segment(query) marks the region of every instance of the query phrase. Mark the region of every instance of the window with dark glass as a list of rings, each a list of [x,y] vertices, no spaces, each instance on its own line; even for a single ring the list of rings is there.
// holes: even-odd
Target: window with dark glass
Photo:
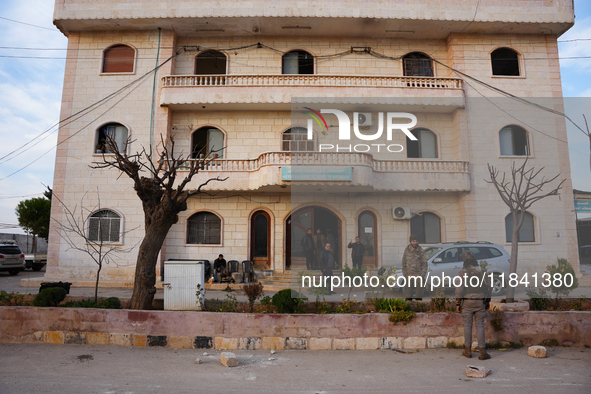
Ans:
[[[402,57],[403,65],[404,76],[421,76],[430,77],[434,76],[433,63],[432,59],[427,55],[423,53],[419,52],[413,52],[406,55]]]
[[[523,223],[519,231],[518,238],[518,242],[535,242],[534,225],[533,215],[528,212],[525,212]],[[513,216],[510,212],[505,218],[506,242],[512,242],[512,236],[514,223],[513,222]],[[520,211],[516,216],[517,223],[519,222],[521,213]]]
[[[209,212],[198,212],[191,216],[187,220],[187,244],[221,244],[221,219],[216,215]]]
[[[517,52],[512,49],[508,48],[499,48],[492,52],[491,55],[492,73],[496,76],[520,76],[519,61],[519,57]]]
[[[268,220],[265,214],[258,214],[254,219],[254,257],[268,257]]]
[[[307,151],[315,151],[314,140],[307,140],[307,129],[302,127],[292,127],[282,133],[282,151],[302,152]]]
[[[407,149],[407,158],[437,158],[437,139],[434,133],[425,129],[415,129],[410,131],[417,139],[416,141],[406,137]]]
[[[113,73],[134,72],[134,64],[135,50],[129,46],[120,44],[122,45],[115,45],[105,50],[103,54],[103,62],[102,73]]]
[[[227,57],[221,52],[214,50],[208,50],[198,54],[195,58],[195,75],[205,75],[226,74],[227,68]]]
[[[314,57],[309,53],[305,51],[292,51],[283,55],[282,62],[282,74],[314,74]]]
[[[365,246],[365,250],[364,257],[374,257],[374,242],[376,230],[375,223],[375,215],[369,211],[365,211],[359,216],[358,223],[358,233],[357,233],[360,238],[361,243]]]
[[[110,149],[108,142],[110,140],[115,143],[120,153],[123,153],[128,137],[128,129],[124,126],[118,123],[111,123],[104,125],[98,129],[96,141],[95,153],[115,153]]]
[[[441,243],[441,227],[440,218],[435,214],[428,212],[424,212],[419,214],[414,215],[411,219],[410,225],[411,229],[411,234],[417,235],[419,243],[432,244]]]
[[[526,130],[518,126],[511,125],[513,126],[507,126],[501,129],[499,133],[500,147],[501,155],[529,156],[528,138]]]
[[[106,209],[97,212],[91,215],[88,222],[88,237],[90,241],[97,242],[119,242],[120,236],[121,217],[114,212]]]
[[[202,127],[194,132],[192,135],[192,158],[198,158],[201,154],[204,157],[210,154],[216,158],[223,158],[224,139],[224,135],[222,131],[216,128],[208,127]]]

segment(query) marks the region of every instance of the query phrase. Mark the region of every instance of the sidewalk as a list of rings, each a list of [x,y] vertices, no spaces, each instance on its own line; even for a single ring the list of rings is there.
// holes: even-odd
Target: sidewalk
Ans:
[[[220,365],[218,350],[208,350],[205,357],[204,351],[156,348],[133,348],[109,346],[28,344],[0,344],[0,385],[2,394],[33,393],[230,393],[393,393],[529,393],[534,394],[553,393],[588,393],[591,386],[591,348],[549,348],[549,358],[540,359],[528,357],[526,348],[504,351],[490,351],[492,359],[483,361],[461,357],[460,350],[430,349],[404,354],[393,351],[279,351],[271,355],[269,351],[234,351],[239,360],[239,367],[227,368]],[[467,378],[464,371],[467,364],[483,365],[492,370],[492,374],[482,379]],[[204,362],[198,365],[194,363],[197,356]]]

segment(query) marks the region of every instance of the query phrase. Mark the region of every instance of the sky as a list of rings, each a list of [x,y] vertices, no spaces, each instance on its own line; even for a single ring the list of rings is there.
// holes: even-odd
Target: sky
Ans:
[[[3,33],[0,37],[0,116],[0,212],[0,233],[24,233],[19,227],[15,209],[19,201],[34,197],[40,197],[47,186],[52,186],[57,136],[56,124],[59,118],[67,42],[66,37],[55,28],[52,23],[54,0],[0,0],[0,28]],[[586,41],[563,42],[559,44],[560,58],[589,56],[589,59],[561,59],[561,70],[566,112],[573,121],[584,128],[582,114],[586,114],[591,125],[591,1],[585,0],[575,0],[576,24],[558,40],[590,39]],[[590,151],[589,140],[582,132],[567,122],[567,127],[572,179],[575,189],[591,191]],[[30,142],[18,155],[7,155],[12,151]],[[41,139],[31,142],[37,135],[42,135]],[[10,48],[36,48],[27,50]]]

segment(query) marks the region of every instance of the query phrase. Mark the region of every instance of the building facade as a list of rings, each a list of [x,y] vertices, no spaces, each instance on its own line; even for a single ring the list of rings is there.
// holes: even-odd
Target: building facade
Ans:
[[[305,268],[301,239],[308,226],[332,241],[338,263],[352,265],[348,243],[358,234],[366,246],[365,267],[399,264],[411,233],[417,234],[423,245],[463,240],[495,242],[511,250],[507,235],[511,225],[509,212],[489,180],[488,163],[505,172],[527,158],[529,164],[566,179],[559,196],[542,199],[527,212],[520,236],[520,272],[542,270],[558,256],[567,258],[579,271],[572,187],[564,119],[539,107],[560,110],[562,94],[557,39],[575,23],[572,0],[537,1],[534,9],[527,0],[385,1],[356,2],[347,0],[294,2],[259,0],[251,2],[207,1],[56,0],[54,23],[69,39],[53,191],[68,206],[85,207],[89,237],[131,248],[143,239],[143,211],[130,180],[111,169],[90,169],[90,165],[109,153],[103,143],[109,134],[121,145],[130,136],[129,152],[161,149],[161,141],[175,140],[175,149],[198,159],[199,152],[215,150],[213,160],[190,182],[193,189],[211,177],[229,178],[207,186],[212,195],[194,196],[167,237],[159,259],[214,259],[220,252],[228,260],[253,260],[258,267],[281,272]],[[82,254],[69,249],[54,225],[50,231],[47,278],[93,278],[97,267]],[[103,269],[103,279],[131,280],[135,269],[137,246]],[[369,141],[389,112],[414,115],[417,123],[406,132],[398,130]],[[358,124],[357,142],[337,140],[338,118],[320,110],[338,107]],[[58,222],[66,220],[63,206],[52,204],[52,217]],[[308,122],[303,107],[318,112],[326,122]],[[537,102],[537,106],[506,97],[503,92]]]

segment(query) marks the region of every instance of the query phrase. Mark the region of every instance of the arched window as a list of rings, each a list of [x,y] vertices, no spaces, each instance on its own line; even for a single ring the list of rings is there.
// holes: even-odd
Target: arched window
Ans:
[[[533,215],[528,212],[525,212],[523,223],[519,231],[518,238],[518,242],[535,242],[534,225]],[[506,242],[512,242],[513,222],[513,216],[510,212],[505,218]],[[518,212],[516,220],[519,222],[521,214],[521,212]]]
[[[434,76],[433,63],[432,59],[427,55],[420,52],[412,52],[403,56],[403,66],[404,76],[425,76],[430,77]]]
[[[500,148],[501,155],[520,156],[528,156],[529,154],[528,138],[526,130],[518,126],[513,125],[502,128],[499,132]]]
[[[103,60],[102,73],[117,73],[134,72],[134,66],[135,50],[130,46],[119,44],[110,47],[103,52]]]
[[[283,55],[282,62],[282,74],[314,74],[314,58],[309,52],[298,50],[294,50],[296,51],[291,51]]]
[[[221,221],[218,216],[210,212],[199,212],[194,214],[187,219],[187,244],[221,244]]]
[[[209,50],[202,52],[195,57],[195,74],[199,75],[226,74],[227,66],[227,57],[221,52],[214,50]]]
[[[429,212],[424,212],[414,215],[411,219],[410,224],[411,230],[411,234],[417,235],[419,243],[432,244],[441,243],[441,222],[438,216]]]
[[[219,129],[211,127],[203,127],[192,133],[192,157],[197,159],[199,155],[207,156],[210,152],[216,158],[223,158],[224,138],[224,133]]]
[[[520,76],[519,57],[518,53],[514,50],[510,48],[498,48],[491,53],[492,74],[496,76]]]
[[[311,151],[315,151],[314,140],[307,140],[307,129],[302,127],[291,127],[282,133],[282,151],[302,152]]]
[[[95,153],[115,153],[109,148],[108,139],[112,139],[115,143],[120,153],[123,153],[126,143],[128,139],[128,129],[124,126],[118,123],[109,123],[99,128],[97,132],[96,142]]]
[[[406,137],[407,153],[407,158],[437,158],[437,139],[434,133],[426,129],[415,129],[410,131],[417,139],[416,141],[409,139],[411,138]]]
[[[90,241],[97,242],[119,242],[120,236],[121,217],[113,211],[106,209],[93,213],[88,220],[88,237]]]

